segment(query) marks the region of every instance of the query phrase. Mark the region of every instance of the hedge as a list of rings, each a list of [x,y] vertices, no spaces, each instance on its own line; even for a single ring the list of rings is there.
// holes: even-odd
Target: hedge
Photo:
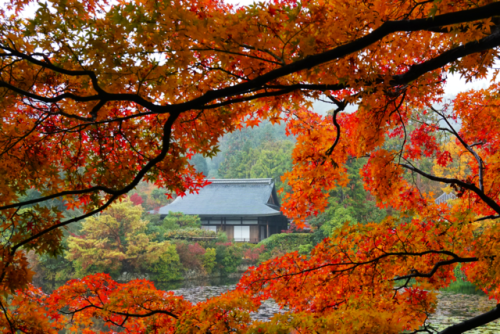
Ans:
[[[274,234],[260,242],[259,245],[265,245],[266,250],[271,250],[275,248],[280,248],[280,249],[293,251],[294,250],[298,250],[300,245],[306,245],[312,243],[312,234],[308,233],[283,233],[279,234]]]

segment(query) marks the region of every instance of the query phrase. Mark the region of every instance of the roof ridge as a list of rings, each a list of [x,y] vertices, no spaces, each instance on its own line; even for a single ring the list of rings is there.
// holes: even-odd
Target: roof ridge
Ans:
[[[273,179],[271,178],[253,178],[249,179],[206,179],[206,181],[217,184],[269,184],[273,183]]]

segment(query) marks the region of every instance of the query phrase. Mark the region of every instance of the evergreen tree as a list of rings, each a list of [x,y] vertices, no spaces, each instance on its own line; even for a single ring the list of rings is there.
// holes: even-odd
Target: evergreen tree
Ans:
[[[346,187],[338,187],[334,190],[330,192],[329,204],[326,210],[321,214],[311,220],[310,223],[315,229],[315,241],[318,242],[324,238],[330,236],[333,230],[339,228],[345,223],[357,223],[380,222],[386,215],[386,210],[378,208],[373,197],[364,189],[363,182],[360,175],[360,171],[365,162],[363,158],[359,159],[351,158],[346,165],[350,181]]]
[[[205,158],[200,154],[195,154],[190,160],[190,164],[194,166],[197,172],[202,173],[206,176],[207,176],[209,172],[207,163]]]

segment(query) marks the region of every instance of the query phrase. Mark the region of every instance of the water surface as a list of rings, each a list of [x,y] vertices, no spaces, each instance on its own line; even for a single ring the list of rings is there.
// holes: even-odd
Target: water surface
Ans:
[[[461,294],[445,292],[441,292],[438,296],[438,304],[436,312],[430,317],[428,323],[432,329],[438,332],[448,327],[489,311],[496,306],[495,300],[490,300],[486,295],[470,294]],[[217,296],[229,290],[234,289],[238,279],[227,279],[229,280],[211,281],[192,281],[184,282],[182,287],[172,289],[177,295],[182,295],[188,300],[195,303]],[[274,301],[270,300],[264,302],[257,314],[253,316],[254,319],[265,320],[269,319],[274,314],[278,312],[282,312]],[[500,334],[500,319],[467,332],[467,334]]]
[[[438,306],[436,311],[430,318],[429,322],[433,328],[439,331],[453,325],[464,321],[489,311],[496,306],[495,300],[490,300],[486,295],[468,294],[460,294],[444,292],[441,292],[438,297]],[[496,320],[485,325],[466,332],[468,334],[496,334],[500,333],[500,320]]]

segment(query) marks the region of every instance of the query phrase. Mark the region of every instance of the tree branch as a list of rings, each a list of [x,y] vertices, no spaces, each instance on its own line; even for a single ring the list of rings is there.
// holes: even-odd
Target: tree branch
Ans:
[[[403,164],[398,164],[404,168],[405,168],[415,172],[431,180],[440,182],[448,184],[456,184],[464,188],[472,191],[478,195],[486,204],[496,212],[500,215],[500,206],[498,203],[488,196],[481,190],[473,184],[470,184],[460,180],[453,178],[438,177],[427,173],[411,165]]]
[[[476,258],[463,258],[450,251],[442,250],[427,250],[429,251],[417,252],[387,252],[370,260],[359,262],[349,262],[329,263],[291,273],[287,273],[266,279],[261,279],[261,281],[265,281],[283,278],[286,277],[301,275],[305,273],[312,272],[320,269],[330,267],[349,266],[351,267],[339,270],[332,270],[332,273],[338,273],[352,270],[360,266],[376,263],[387,257],[394,256],[406,257],[409,256],[421,256],[433,254],[439,254],[451,256],[455,260],[460,260],[449,263],[450,264],[460,262],[475,262],[479,260]],[[406,279],[409,275],[405,276],[401,276],[393,279],[393,280]],[[434,271],[431,275],[425,274],[420,275],[428,275],[423,277],[430,277],[436,272]],[[448,261],[440,261],[444,263]],[[438,266],[446,265],[446,263]]]
[[[114,311],[112,310],[106,309],[106,311],[112,313],[123,316],[128,317],[143,318],[151,316],[157,314],[163,314],[168,315],[178,320],[178,316],[168,311],[162,310],[156,310],[143,314],[139,314],[123,312]],[[95,308],[100,310],[104,310],[104,308],[93,304],[89,304],[79,309],[69,312],[67,312],[59,311],[63,314],[67,315],[71,315],[84,310],[88,308]]]
[[[85,194],[85,193],[101,191],[117,197],[131,191],[142,179],[146,173],[158,163],[162,161],[166,156],[170,147],[170,140],[173,123],[178,119],[179,114],[170,115],[170,116],[164,126],[163,140],[163,146],[161,152],[156,157],[152,159],[138,172],[133,180],[126,186],[117,190],[102,186],[96,186],[80,190],[76,190],[64,191],[36,199],[3,206],[0,207],[1,210],[29,205],[64,196]]]
[[[263,89],[266,84],[282,77],[332,61],[361,50],[395,32],[407,32],[427,30],[444,26],[484,19],[500,14],[500,3],[496,2],[491,4],[473,9],[439,15],[432,18],[427,18],[410,20],[388,21],[372,32],[363,37],[320,54],[309,56],[303,59],[270,71],[252,80],[217,90],[212,90],[190,101],[174,105],[168,105],[160,106],[152,103],[135,94],[108,94],[98,86],[96,74],[90,71],[73,71],[60,68],[48,62],[44,62],[7,47],[2,47],[17,56],[43,67],[68,75],[85,75],[90,77],[96,90],[99,94],[94,96],[77,98],[104,101],[129,101],[134,102],[158,113],[179,113],[195,109],[202,109],[215,100],[245,94],[259,89]],[[500,45],[500,34],[496,32],[478,41],[471,42],[444,52],[439,56],[417,65],[412,66],[408,72],[391,77],[390,84],[394,86],[407,84],[422,75],[445,65],[467,55],[489,49]],[[301,89],[307,89],[305,84]],[[63,95],[68,98],[72,95]]]
[[[337,120],[337,117],[338,113],[344,110],[347,104],[343,101],[339,101],[333,97],[329,96],[330,100],[335,103],[337,107],[334,111],[332,117],[332,122],[336,129],[336,136],[335,140],[333,144],[325,153],[326,156],[330,156],[334,150],[340,139],[341,132],[341,128]]]
[[[433,276],[440,267],[456,263],[464,263],[477,262],[479,259],[475,257],[469,258],[464,258],[454,255],[453,254],[453,259],[442,261],[437,262],[431,270],[430,272],[426,273],[420,273],[419,271],[415,270],[414,270],[412,274],[405,275],[403,276],[399,276],[393,279],[394,281],[407,279],[419,277],[425,278],[429,278]]]
[[[487,220],[492,219],[496,219],[500,218],[500,215],[491,215],[483,217],[482,217],[478,219],[475,220],[475,222]]]
[[[441,334],[460,334],[483,325],[500,318],[500,305],[498,305],[490,311],[470,319],[462,322],[458,324],[453,325],[438,333]]]
[[[441,113],[431,106],[430,107],[432,111],[433,111],[441,117],[447,124],[450,129],[451,133],[455,136],[464,147],[467,151],[473,155],[476,160],[478,164],[479,170],[479,189],[484,192],[483,178],[484,164],[482,158],[476,153],[472,147],[468,145],[465,141],[458,133],[450,123],[444,113]],[[477,146],[477,143],[472,144]]]

